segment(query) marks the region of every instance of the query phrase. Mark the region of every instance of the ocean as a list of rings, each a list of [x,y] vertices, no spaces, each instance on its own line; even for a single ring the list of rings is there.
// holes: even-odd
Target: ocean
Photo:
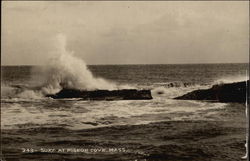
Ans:
[[[205,160],[211,158],[218,160],[238,160],[245,155],[245,139],[246,125],[245,104],[231,103],[218,103],[206,101],[177,100],[172,99],[194,90],[210,88],[215,84],[243,81],[248,79],[248,64],[170,64],[148,65],[88,65],[87,70],[91,72],[94,78],[104,80],[119,87],[142,89],[151,89],[153,100],[130,100],[108,101],[84,101],[77,99],[62,99],[54,100],[28,88],[20,93],[19,88],[33,86],[42,79],[41,77],[44,73],[40,66],[1,66],[1,122],[3,155],[6,160],[120,160]],[[81,148],[82,152],[57,152],[59,148]],[[41,152],[41,148],[57,150],[52,152]],[[107,148],[122,148],[108,153]],[[36,151],[24,151],[31,148]],[[219,143],[226,148],[219,148]],[[214,151],[220,149],[220,154]],[[91,148],[97,149],[90,152]],[[98,148],[104,150],[98,152]]]

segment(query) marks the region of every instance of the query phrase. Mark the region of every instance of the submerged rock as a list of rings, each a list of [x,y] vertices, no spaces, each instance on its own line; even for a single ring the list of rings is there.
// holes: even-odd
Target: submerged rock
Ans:
[[[249,80],[247,81],[239,82],[235,83],[223,84],[211,86],[213,87],[209,89],[197,90],[190,92],[182,96],[174,98],[174,99],[189,100],[208,100],[220,102],[237,102],[242,103],[246,102],[246,96],[249,96]]]
[[[151,92],[150,90],[140,90],[132,89],[112,90],[113,91],[106,90],[102,90],[88,91],[73,89],[63,89],[57,93],[53,95],[47,95],[47,97],[50,97],[55,99],[70,98],[81,98],[84,100],[145,100],[152,99]]]

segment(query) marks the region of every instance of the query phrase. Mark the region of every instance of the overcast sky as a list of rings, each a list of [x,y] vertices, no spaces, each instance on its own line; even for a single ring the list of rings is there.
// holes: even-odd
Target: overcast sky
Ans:
[[[4,1],[2,5],[2,51],[1,60],[3,65],[27,65],[46,64],[52,45],[51,41],[58,33],[62,33],[66,35],[68,39],[67,48],[73,51],[77,57],[84,59],[87,64],[165,64],[188,63],[235,63],[248,62],[249,44],[249,1],[243,1],[239,2],[235,1],[215,1],[211,2],[207,1],[185,1],[181,2],[161,1],[156,2],[143,1],[96,1],[92,2],[88,1],[64,1],[60,2],[56,1],[47,2],[37,1],[30,2]]]

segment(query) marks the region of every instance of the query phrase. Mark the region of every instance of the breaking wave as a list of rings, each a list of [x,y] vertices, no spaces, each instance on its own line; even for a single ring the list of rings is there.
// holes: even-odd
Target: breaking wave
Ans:
[[[16,85],[18,86],[1,85],[3,86],[2,93],[4,97],[10,97],[33,98],[40,98],[48,94],[53,94],[59,92],[61,89],[66,88],[84,90],[100,90],[104,89],[108,90],[112,90],[128,88],[134,88],[128,85],[117,85],[116,83],[100,78],[94,77],[90,70],[88,68],[84,60],[80,59],[75,56],[73,51],[70,51],[66,49],[67,43],[66,36],[63,34],[58,34],[54,42],[54,48],[50,54],[51,57],[46,65],[42,67],[38,68],[32,72],[32,77],[29,83],[29,87],[21,85],[22,86]]]
[[[20,85],[16,86],[15,85],[13,86],[11,85],[1,84],[1,99],[11,98],[15,98],[32,99],[41,99],[43,98],[43,94],[42,91],[31,88],[33,87],[28,87]]]
[[[245,81],[249,80],[249,75],[244,76],[240,75],[241,76],[231,76],[220,78],[216,80],[215,80],[213,84],[218,84],[233,83],[238,82]]]
[[[6,97],[34,98],[40,98],[44,95],[48,94],[52,94],[57,92],[64,88],[87,90],[106,89],[112,90],[117,89],[123,87],[119,87],[115,84],[101,78],[95,78],[89,70],[86,64],[82,59],[75,57],[73,52],[66,49],[67,42],[66,40],[66,36],[62,34],[57,34],[54,47],[56,48],[51,52],[52,57],[49,60],[48,64],[41,68],[35,70],[37,71],[33,71],[33,76],[31,81],[34,84],[28,87],[24,86],[16,86],[2,85],[1,91],[3,96]]]
[[[112,90],[118,88],[117,85],[101,78],[95,78],[89,70],[86,64],[82,59],[75,57],[73,52],[66,49],[66,37],[62,34],[58,34],[56,40],[55,49],[52,54],[53,56],[44,72],[45,81],[43,85],[42,92],[46,94],[53,93],[57,92],[63,88],[79,89],[84,90],[108,89]]]

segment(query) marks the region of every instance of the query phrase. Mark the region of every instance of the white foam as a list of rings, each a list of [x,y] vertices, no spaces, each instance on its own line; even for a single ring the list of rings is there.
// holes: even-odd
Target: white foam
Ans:
[[[219,84],[232,83],[244,81],[249,80],[249,76],[247,76],[247,79],[246,76],[241,75],[237,75],[235,76],[229,76],[217,79],[218,80],[215,80],[213,84]]]

